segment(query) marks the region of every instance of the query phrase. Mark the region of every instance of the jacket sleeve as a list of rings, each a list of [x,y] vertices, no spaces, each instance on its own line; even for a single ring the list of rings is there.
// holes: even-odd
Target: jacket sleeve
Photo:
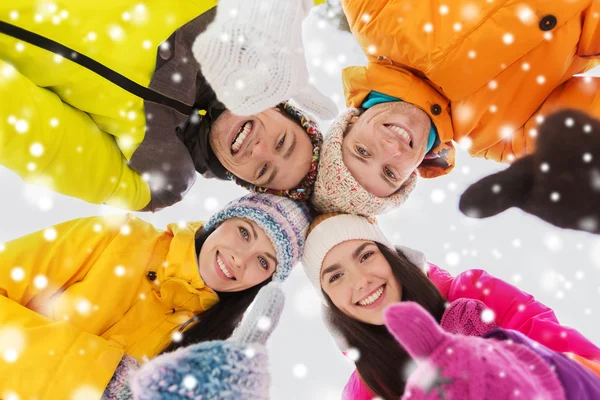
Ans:
[[[370,390],[363,382],[358,373],[356,369],[350,377],[343,391],[342,396],[342,400],[372,400],[375,396]]]
[[[570,352],[589,359],[600,360],[600,349],[576,330],[560,324],[552,309],[538,301],[531,295],[520,290],[516,287],[490,275],[484,271],[475,269],[464,272],[453,279],[447,287],[447,295],[446,299],[450,302],[460,298],[468,298],[480,300],[495,313],[495,322],[499,327],[516,330],[551,349],[560,352]]]
[[[112,136],[100,130],[87,114],[65,103],[52,91],[39,87],[9,64],[0,59],[0,69],[11,75],[9,79],[4,79],[0,87],[0,163],[18,174],[27,182],[47,186],[60,193],[79,198],[87,202],[98,204],[102,203],[131,210],[140,210],[150,202],[150,187],[140,175],[130,168]]]
[[[7,243],[0,257],[0,350],[11,357],[12,362],[0,362],[0,393],[14,392],[21,398],[56,399],[75,398],[78,390],[92,398],[100,398],[104,388],[108,384],[124,353],[122,347],[101,337],[84,331],[65,320],[55,320],[48,317],[47,308],[55,294],[77,281],[88,272],[93,262],[94,254],[85,250],[92,247],[102,249],[118,234],[120,226],[131,217],[122,216],[107,221],[116,223],[111,228],[104,218],[87,218],[62,223],[46,230],[30,234]],[[104,234],[91,234],[98,231],[100,225],[104,230]]]

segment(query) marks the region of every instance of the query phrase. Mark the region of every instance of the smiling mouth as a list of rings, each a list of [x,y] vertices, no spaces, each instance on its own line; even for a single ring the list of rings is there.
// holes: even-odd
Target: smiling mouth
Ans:
[[[232,280],[236,280],[232,273],[227,266],[225,262],[221,256],[219,252],[217,252],[216,257],[216,261],[218,266],[223,273],[228,279]]]
[[[411,137],[409,133],[402,127],[398,125],[390,124],[385,124],[383,125],[392,131],[397,134],[397,136],[403,140],[410,148],[413,148],[413,142]]]
[[[246,121],[240,128],[234,137],[230,146],[230,148],[232,155],[236,155],[238,153],[252,129],[254,124],[250,121]]]
[[[365,298],[355,303],[355,305],[362,306],[368,306],[376,302],[381,296],[384,292],[386,285],[387,284],[384,284],[378,289],[373,293]]]

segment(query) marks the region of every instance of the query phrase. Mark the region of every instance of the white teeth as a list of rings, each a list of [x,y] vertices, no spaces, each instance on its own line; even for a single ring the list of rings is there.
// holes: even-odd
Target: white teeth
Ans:
[[[403,128],[393,125],[388,125],[389,128],[401,136],[406,142],[406,143],[410,145],[411,140],[410,136]]]
[[[226,267],[224,263],[221,259],[220,256],[217,256],[217,262],[222,272],[230,279],[234,278]]]
[[[238,151],[241,147],[244,141],[251,130],[252,128],[252,122],[248,121],[242,127],[238,133],[231,147],[234,153]]]
[[[370,296],[358,302],[360,305],[365,306],[369,305],[373,303],[380,297],[384,290],[384,286],[383,286]]]

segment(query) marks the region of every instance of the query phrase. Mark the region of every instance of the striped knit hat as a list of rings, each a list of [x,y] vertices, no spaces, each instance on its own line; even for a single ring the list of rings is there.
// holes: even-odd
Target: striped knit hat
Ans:
[[[389,197],[381,198],[369,193],[357,182],[343,162],[342,153],[343,138],[352,117],[360,115],[360,111],[356,109],[348,109],[333,122],[326,136],[322,147],[320,163],[311,202],[315,208],[324,213],[339,212],[369,216],[378,215],[398,207],[404,203],[416,185],[417,177],[417,171],[413,172],[400,189]]]
[[[311,163],[311,167],[308,173],[296,188],[285,190],[280,190],[270,189],[254,185],[237,177],[229,172],[228,173],[229,178],[233,180],[239,185],[253,192],[262,193],[268,193],[277,195],[287,197],[293,200],[303,201],[307,201],[310,197],[313,191],[314,185],[316,180],[322,142],[322,136],[316,122],[299,109],[284,101],[278,107],[299,123],[309,136],[313,149]]]
[[[251,220],[264,230],[275,248],[278,262],[276,270],[273,276],[273,281],[283,281],[288,277],[293,266],[299,261],[302,254],[307,232],[311,220],[306,204],[288,199],[289,198],[268,194],[251,193],[231,202],[218,212],[212,216],[204,226],[205,232],[210,233],[226,220],[232,218],[242,218]]]

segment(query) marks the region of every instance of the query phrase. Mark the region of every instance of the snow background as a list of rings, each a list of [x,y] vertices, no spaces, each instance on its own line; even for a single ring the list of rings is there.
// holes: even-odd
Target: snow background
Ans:
[[[600,236],[561,230],[518,210],[511,210],[491,219],[479,221],[466,218],[457,209],[459,196],[467,186],[480,178],[505,168],[502,164],[469,157],[466,151],[458,149],[456,169],[450,175],[432,180],[421,180],[411,198],[402,208],[379,218],[383,230],[394,242],[421,250],[427,255],[428,260],[455,274],[470,268],[480,268],[519,287],[554,309],[562,323],[576,328],[593,341],[600,345]],[[321,322],[319,300],[299,266],[284,286],[287,296],[287,304],[279,325],[269,341],[272,381],[272,398],[289,400],[304,399],[337,400],[354,365],[340,353]],[[70,219],[124,212],[109,207],[90,204],[23,183],[17,175],[0,166],[0,243]],[[304,35],[310,71],[317,85],[343,109],[343,96],[340,71],[344,66],[364,64],[365,57],[351,35],[337,30],[323,21],[313,12],[307,20]],[[206,220],[216,209],[246,192],[231,183],[199,180],[182,202],[155,214],[135,213],[158,227],[184,220]],[[592,73],[600,77],[600,67]],[[324,132],[328,125],[322,122],[321,126]]]

